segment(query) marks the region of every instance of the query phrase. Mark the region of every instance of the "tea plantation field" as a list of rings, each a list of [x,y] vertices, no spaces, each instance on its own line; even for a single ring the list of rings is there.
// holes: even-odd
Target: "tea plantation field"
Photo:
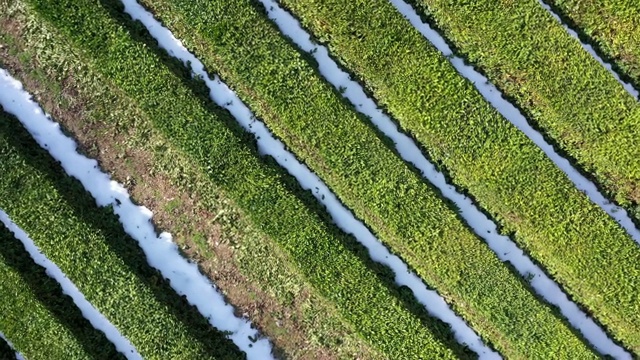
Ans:
[[[0,358],[42,359],[636,359],[640,353],[640,3],[549,0],[497,1],[389,0],[0,0]]]

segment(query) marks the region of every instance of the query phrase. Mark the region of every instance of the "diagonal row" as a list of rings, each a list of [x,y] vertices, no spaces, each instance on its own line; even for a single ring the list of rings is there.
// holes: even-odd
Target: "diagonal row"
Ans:
[[[199,3],[177,0],[141,0],[199,59],[135,1],[71,2],[28,0],[23,9],[70,43],[91,73],[133,103],[150,127],[194,162],[194,168],[236,204],[263,235],[280,248],[288,261],[354,332],[382,357],[467,357],[463,344],[482,358],[547,356],[549,351],[566,358],[590,358],[599,353],[625,359],[637,351],[639,260],[637,229],[633,222],[633,165],[626,162],[633,149],[602,160],[589,152],[609,152],[612,144],[634,134],[623,124],[605,129],[607,139],[595,141],[588,131],[579,152],[562,140],[550,143],[527,120],[549,137],[580,122],[546,126],[546,112],[556,109],[540,96],[531,108],[520,100],[532,94],[557,93],[524,76],[522,91],[499,79],[492,66],[526,66],[534,53],[505,62],[500,50],[495,58],[474,55],[477,47],[488,46],[480,36],[465,38],[456,26],[468,9],[451,10],[458,18],[440,15],[447,7],[436,0],[415,4],[435,19],[449,41],[488,76],[484,78],[453,55],[442,38],[419,19],[413,9],[401,1],[372,1],[365,6],[341,1],[280,1],[299,21],[273,1]],[[37,175],[32,184],[15,182],[16,173],[28,179],[43,168],[42,153],[28,160],[28,171],[8,160],[24,158],[19,142],[3,153],[5,191],[21,189],[0,202],[0,206],[33,237],[40,249],[64,270],[85,295],[132,343],[143,357],[160,358],[183,352],[223,358],[237,351],[226,345],[216,351],[201,342],[213,333],[192,317],[162,338],[163,346],[145,337],[135,325],[136,312],[155,301],[139,286],[125,307],[116,295],[106,302],[93,276],[112,277],[115,295],[137,282],[132,278],[120,283],[114,271],[100,271],[108,256],[78,274],[73,252],[83,244],[66,239],[70,253],[62,254],[41,235],[57,239],[79,236],[70,221],[63,234],[51,236],[44,228],[57,228],[47,213],[66,214],[46,197],[47,182]],[[82,168],[62,162],[67,173],[82,181],[101,206],[110,205],[123,222],[126,233],[139,241],[149,262],[218,329],[231,332],[230,339],[252,359],[271,353],[271,345],[264,339],[254,343],[257,334],[246,321],[239,320],[193,264],[173,271],[161,253],[170,250],[177,256],[175,245],[155,233],[148,214],[140,216],[123,188],[107,190],[108,177],[95,193]],[[504,12],[496,6],[495,17],[477,17],[478,26],[500,28]],[[88,201],[73,206],[98,227]],[[607,169],[621,162],[630,168],[626,180]],[[630,212],[607,202],[596,185]],[[190,67],[188,71],[157,49],[161,48]],[[54,144],[38,139],[41,145],[54,154]],[[184,336],[195,336],[191,346],[183,347]],[[225,321],[216,320],[222,306],[227,312]],[[546,10],[522,7],[533,16]],[[499,89],[469,80],[492,81]],[[594,170],[593,183],[582,174]],[[629,109],[636,106],[616,93]],[[502,98],[507,95],[523,113]],[[70,13],[59,11],[70,5],[76,10]],[[216,305],[207,305],[207,299],[218,298]],[[5,100],[3,107],[11,113],[11,104]],[[575,327],[588,342],[575,335]],[[85,257],[99,249],[88,248]]]

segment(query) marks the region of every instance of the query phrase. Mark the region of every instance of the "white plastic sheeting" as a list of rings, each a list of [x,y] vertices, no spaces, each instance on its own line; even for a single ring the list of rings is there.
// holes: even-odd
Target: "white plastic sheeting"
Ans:
[[[60,162],[66,173],[80,181],[85,188],[95,198],[98,205],[103,207],[111,205],[127,233],[138,242],[145,254],[150,265],[159,270],[178,294],[185,295],[189,303],[195,306],[211,325],[222,331],[232,333],[229,337],[250,359],[273,359],[271,343],[266,339],[260,337],[249,321],[235,316],[233,307],[225,303],[224,299],[215,286],[199,270],[196,264],[190,262],[180,255],[178,248],[169,233],[156,234],[151,221],[153,213],[145,207],[134,205],[126,189],[120,184],[111,180],[109,175],[100,170],[96,161],[79,154],[75,141],[63,134],[59,126],[32,100],[30,95],[24,91],[21,83],[9,75],[4,69],[0,69],[0,104],[6,111],[15,115],[41,146]],[[257,342],[250,339],[260,338]]]
[[[63,293],[71,297],[76,306],[79,308],[82,314],[91,324],[95,328],[103,332],[106,336],[115,346],[117,350],[126,356],[129,360],[141,360],[142,358],[129,341],[121,335],[119,331],[95,308],[89,303],[81,292],[77,288],[72,281],[67,278],[60,268],[42,254],[31,238],[26,233],[10,220],[9,216],[4,211],[0,210],[0,220],[14,235],[24,246],[36,264],[45,268],[48,275],[60,284]]]
[[[209,88],[211,98],[215,103],[229,111],[245,130],[255,135],[260,153],[271,156],[296,179],[304,189],[311,190],[318,201],[325,205],[334,222],[343,230],[354,235],[358,241],[367,248],[372,259],[389,267],[394,271],[396,283],[410,288],[420,303],[424,305],[430,314],[450,325],[457,341],[466,344],[483,358],[499,358],[497,354],[484,345],[476,333],[459,317],[455,314],[435,291],[428,290],[422,280],[409,270],[406,264],[398,257],[394,255],[347,209],[317,176],[297,160],[293,154],[286,150],[282,142],[276,139],[261,121],[257,120],[243,102],[216,75],[212,80],[205,71],[202,63],[177,40],[169,30],[164,27],[145,9],[134,0],[121,0],[125,5],[125,11],[135,19],[141,21],[151,34],[166,51],[186,64],[189,63],[194,74],[201,77]]]
[[[555,282],[548,277],[511,239],[498,233],[496,225],[482,213],[470,199],[457,191],[422,153],[419,148],[411,138],[400,131],[396,125],[363,90],[359,83],[352,79],[331,57],[326,47],[315,43],[309,34],[292,15],[285,11],[275,0],[260,0],[267,12],[270,19],[274,21],[282,33],[290,38],[299,48],[313,56],[319,65],[319,71],[326,80],[342,93],[344,97],[352,103],[357,111],[370,118],[374,125],[395,143],[396,150],[404,160],[412,164],[422,172],[423,176],[439,189],[445,197],[453,202],[460,210],[460,215],[474,231],[478,235],[486,241],[489,246],[502,261],[511,263],[524,278],[531,278],[530,282],[535,291],[551,304],[557,306],[570,323],[584,335],[598,350],[621,359],[631,358],[623,349],[616,345],[598,325],[572,302]],[[419,30],[433,42],[444,55],[452,56],[451,50],[443,51],[447,45],[435,32],[423,24]],[[407,5],[400,6],[401,1],[392,1],[409,18],[409,12],[414,10]],[[414,25],[422,21],[414,12],[410,19]]]

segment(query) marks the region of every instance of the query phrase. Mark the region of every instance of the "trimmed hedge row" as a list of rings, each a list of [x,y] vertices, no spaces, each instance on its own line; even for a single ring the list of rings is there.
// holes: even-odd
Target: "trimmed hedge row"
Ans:
[[[608,0],[604,1],[586,0],[543,0],[553,6],[567,20],[573,25],[577,25],[577,30],[588,37],[591,42],[616,66],[623,76],[629,78],[636,89],[640,89],[640,37],[638,33],[640,29],[640,5],[634,1],[618,1]]]
[[[470,193],[482,207],[494,217],[534,259],[538,260],[578,303],[582,304],[620,340],[635,351],[640,350],[640,275],[640,253],[635,242],[603,211],[573,186],[563,173],[528,139],[490,106],[470,83],[460,76],[447,60],[385,0],[368,1],[365,6],[359,2],[339,0],[282,0],[321,41],[326,42],[340,63],[351,70],[376,98],[425,149],[429,156],[446,170],[455,184]],[[475,9],[472,18],[460,23],[469,24],[483,17],[490,5],[467,6]],[[513,49],[523,47],[514,34],[509,41]],[[486,30],[475,29],[475,33],[491,39]],[[461,11],[449,11],[448,16],[462,18]],[[490,13],[506,16],[511,13],[501,9]],[[589,81],[589,74],[582,73],[585,81]],[[451,4],[464,4],[468,2],[447,2]],[[521,21],[517,16],[512,22]]]
[[[208,69],[219,71],[221,75],[287,145],[325,181],[343,201],[413,267],[426,281],[457,306],[457,310],[483,335],[505,354],[517,356],[540,354],[550,348],[567,351],[566,356],[587,356],[588,350],[572,332],[529,292],[518,277],[509,271],[485,245],[465,227],[434,190],[430,188],[379,140],[376,133],[315,71],[298,51],[285,40],[250,1],[227,1],[205,2],[152,0],[144,2],[174,30],[176,35],[202,58]],[[508,319],[496,314],[511,312]]]
[[[0,181],[0,206],[18,226],[28,233],[35,243],[50,260],[57,264],[85,296],[136,348],[143,357],[151,359],[214,358],[236,359],[245,357],[222,333],[210,327],[207,321],[181,297],[176,294],[158,272],[147,266],[144,254],[135,241],[125,234],[115,215],[108,209],[100,209],[95,205],[95,201],[84,189],[80,183],[67,176],[59,165],[35,142],[14,117],[1,114],[0,119]]]
[[[45,269],[35,263],[20,241],[0,222],[0,287],[0,330],[13,344],[20,353],[29,359],[124,359],[102,332],[95,329],[76,306],[71,298],[63,293],[59,284],[47,275]],[[15,359],[15,352],[4,340],[0,338],[0,359]],[[5,116],[0,112],[0,121],[5,121]]]
[[[558,147],[576,161],[578,165],[593,177],[609,196],[634,213],[636,223],[640,223],[640,157],[640,103],[625,91],[613,76],[589,54],[564,29],[536,0],[516,1],[496,1],[486,0],[473,2],[440,0],[410,0],[418,5],[422,12],[435,22],[462,55],[475,65],[523,111],[529,120],[557,143]],[[634,50],[633,42],[622,45]]]
[[[288,175],[271,160],[261,161],[251,135],[243,131],[228,113],[196,97],[190,85],[198,85],[182,65],[167,67],[163,59],[153,52],[153,47],[138,41],[145,31],[134,25],[130,33],[121,26],[122,22],[132,25],[129,19],[110,6],[105,8],[92,1],[64,1],[34,0],[29,2],[38,15],[50,22],[80,50],[90,67],[111,81],[137,104],[154,123],[155,127],[193,159],[213,182],[224,188],[256,225],[282,247],[301,271],[323,296],[334,303],[344,318],[354,326],[362,337],[392,358],[406,357],[417,358],[454,358],[464,352],[458,344],[453,351],[447,346],[454,343],[448,328],[430,318],[424,323],[406,308],[406,302],[397,288],[390,288],[377,276],[389,276],[381,269],[371,270],[363,259],[367,253],[356,245],[353,238],[341,232],[327,220],[327,216],[309,193],[302,191]]]

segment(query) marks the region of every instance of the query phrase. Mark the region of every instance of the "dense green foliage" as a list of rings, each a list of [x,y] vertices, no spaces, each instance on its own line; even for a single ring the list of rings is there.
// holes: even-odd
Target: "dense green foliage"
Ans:
[[[503,0],[499,1],[487,0],[469,2],[441,0],[414,0],[437,25],[463,56],[476,66],[522,110],[534,126],[538,127],[601,186],[616,201],[634,212],[636,219],[640,223],[640,156],[640,103],[626,92],[610,73],[589,54],[564,29],[536,0],[516,1]],[[624,43],[628,49],[634,49],[633,43]]]
[[[144,1],[213,71],[218,72],[287,145],[330,185],[344,203],[448,301],[486,339],[505,356],[516,358],[549,357],[590,358],[595,356],[552,310],[535,298],[524,281],[514,274],[461,222],[454,209],[389,149],[391,144],[317,75],[313,61],[290,45],[269,22],[255,0],[221,1],[148,0]],[[451,176],[454,183],[471,193],[567,290],[631,350],[638,351],[640,256],[635,245],[605,212],[589,202],[536,147],[495,112],[463,78],[385,1],[353,2],[305,0],[283,0],[345,64]],[[88,65],[133,102],[163,135],[190,157],[208,179],[230,196],[264,234],[278,243],[309,281],[365,339],[390,358],[449,358],[468,355],[441,322],[426,317],[407,293],[392,286],[388,269],[374,265],[356,241],[333,226],[323,208],[272,160],[259,158],[252,136],[242,131],[229,114],[212,104],[202,84],[189,78],[189,72],[159,50],[142,27],[129,20],[116,0],[28,0],[38,17],[54,26],[79,52]],[[78,183],[69,179],[9,116],[0,127],[0,182],[0,193],[9,193],[0,203],[95,304],[147,358],[241,357],[237,349],[173,292],[159,274],[148,267],[138,246],[125,234],[109,209],[99,209]],[[603,117],[597,117],[584,130],[586,140],[579,144],[582,158],[566,150],[628,204],[634,204],[635,184],[606,171],[616,161],[623,161],[625,176],[636,176],[628,162],[634,151],[611,152],[611,144],[634,134],[633,129],[621,135],[614,124],[604,128]],[[555,115],[558,86],[540,89],[527,72],[529,61],[539,55],[512,53],[509,47],[503,52],[516,59],[503,60],[500,48],[490,48],[517,82],[530,84],[536,97],[521,107]],[[594,67],[593,80],[566,81],[567,93],[618,103],[614,116],[634,111],[634,103]],[[505,14],[465,19],[473,12],[458,3],[459,18],[496,32]],[[541,42],[568,41],[567,59],[575,59],[567,35],[551,31],[559,40],[540,35]],[[572,124],[557,125],[569,138]],[[434,13],[436,18],[454,22],[460,19]],[[519,4],[536,18],[539,10]],[[611,90],[610,100],[600,92]]]
[[[95,329],[83,316],[70,297],[62,293],[60,285],[46,274],[45,269],[35,264],[23,245],[1,222],[0,225],[0,287],[0,330],[13,344],[20,353],[29,359],[120,359],[124,358],[101,332]],[[0,359],[15,359],[15,353],[4,340],[0,339]],[[6,116],[0,113],[0,122],[7,121]]]
[[[162,60],[143,43],[134,40],[140,33],[128,33],[115,20],[126,21],[114,8],[109,9],[116,18],[109,17],[107,11],[93,1],[37,1],[30,1],[38,13],[48,20],[82,50],[91,66],[124,91],[154,122],[155,126],[196,161],[211,179],[222,187],[263,231],[279,243],[313,285],[337,307],[346,319],[356,327],[362,336],[391,357],[425,358],[434,356],[440,358],[453,358],[456,354],[444,345],[454,343],[447,328],[433,320],[423,323],[405,308],[405,300],[401,299],[398,289],[388,288],[376,275],[388,276],[382,268],[372,272],[361,259],[367,257],[366,252],[354,244],[354,240],[329,223],[326,216],[308,193],[301,191],[279,167],[262,161],[252,143],[251,136],[243,132],[228,114],[196,98],[193,91],[183,83],[193,84],[184,68],[166,67]],[[311,202],[316,208],[309,208]]]
[[[352,70],[378,100],[425,148],[430,157],[447,171],[454,183],[466,190],[502,225],[505,232],[513,234],[516,241],[547,269],[577,302],[583,305],[620,340],[636,351],[640,348],[640,261],[637,245],[604,211],[589,201],[537,147],[490,106],[470,83],[461,77],[443,56],[408,23],[386,0],[368,1],[365,7],[358,2],[338,0],[282,0],[321,41],[325,41],[339,61]],[[469,16],[476,21],[486,13],[481,7]],[[599,77],[582,73],[584,81],[600,81]],[[449,11],[448,15],[462,17],[463,11]],[[475,29],[475,35],[487,35],[487,30]],[[469,27],[472,19],[467,19],[459,24]],[[513,34],[509,41],[515,45],[518,38]],[[486,53],[496,54],[501,50],[491,50]],[[619,144],[616,149],[629,149]],[[636,160],[624,164],[639,164]],[[489,21],[486,26],[498,23]],[[564,105],[573,109],[581,107]],[[495,13],[513,14],[507,11]]]
[[[602,52],[604,57],[612,61],[623,77],[630,79],[636,89],[640,89],[640,4],[636,1],[619,1],[609,0],[605,1],[585,0],[544,0],[559,11],[560,15],[572,25],[578,33]]]
[[[145,255],[134,240],[125,234],[116,216],[108,209],[99,209],[80,183],[70,178],[29,135],[15,118],[3,115],[0,122],[0,194],[0,207],[29,235],[44,254],[60,268],[94,306],[129,339],[143,357],[151,359],[197,359],[217,358],[234,359],[243,357],[237,348],[218,331],[210,327],[207,321],[181,297],[176,294],[158,272],[151,269],[145,262]]]
[[[0,66],[8,70],[22,82],[28,92],[33,94],[45,111],[53,114],[56,121],[77,138],[80,148],[88,151],[87,156],[99,160],[102,168],[116,180],[135,185],[129,188],[132,197],[150,207],[154,213],[154,222],[160,230],[170,232],[175,242],[191,260],[196,262],[240,313],[248,313],[253,325],[260,327],[260,333],[272,340],[276,358],[306,358],[320,355],[340,358],[383,359],[384,357],[359,336],[353,325],[346,322],[331,303],[317,293],[273,240],[260,231],[234,202],[187,157],[154,128],[150,119],[138,109],[136,104],[109,81],[88,67],[70,43],[49,25],[36,19],[20,0],[4,15],[0,13],[0,42],[5,45],[6,53],[0,52]],[[198,201],[201,207],[185,212],[179,201],[171,200],[163,206],[160,202],[177,193]],[[227,284],[219,278],[220,271],[233,271],[235,280],[246,281]],[[213,247],[233,248],[233,258],[226,257]],[[19,23],[21,31],[10,33],[4,30],[9,23],[6,19],[12,19],[14,30]],[[108,155],[116,156],[113,149],[128,155],[115,162],[109,161]],[[213,222],[210,230],[200,228],[193,230],[195,225],[204,221]],[[149,160],[143,165],[130,166],[131,162],[138,161],[141,153]],[[157,192],[151,200],[144,189]],[[232,262],[238,265],[236,270],[228,269]],[[19,67],[14,64],[15,59],[29,59],[20,61]],[[394,285],[393,278],[384,278],[389,284]],[[111,134],[127,134],[119,138]],[[422,306],[412,301],[417,309]]]
[[[256,115],[265,121],[277,135],[281,137],[298,156],[321,176],[346,204],[352,208],[383,240],[408,261],[427,282],[455,304],[465,304],[456,309],[484,336],[506,355],[521,356],[539,354],[550,347],[567,352],[567,356],[584,356],[585,346],[549,310],[531,295],[516,275],[510,272],[485,245],[465,227],[434,190],[430,188],[379,140],[375,131],[347,105],[330,85],[324,83],[305,60],[278,32],[249,1],[199,2],[197,7],[190,1],[147,1],[161,19],[171,24],[177,36],[188,45],[203,44],[195,50],[205,62],[207,68],[217,71],[255,110]],[[495,316],[511,310],[510,318]]]

